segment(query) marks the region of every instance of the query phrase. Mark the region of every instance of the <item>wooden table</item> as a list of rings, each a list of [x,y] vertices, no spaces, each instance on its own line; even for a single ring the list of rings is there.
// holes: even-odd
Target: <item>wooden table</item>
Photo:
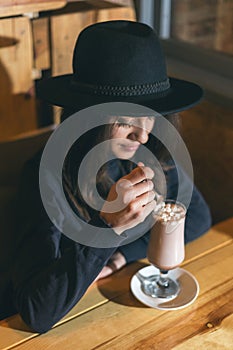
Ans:
[[[233,342],[233,224],[233,218],[215,226],[206,235],[186,246],[186,257],[183,266],[197,278],[200,286],[200,293],[196,301],[188,307],[175,311],[161,311],[145,306],[135,299],[130,290],[130,280],[135,272],[140,268],[148,264],[146,260],[131,264],[114,275],[92,285],[78,305],[48,333],[41,335],[30,332],[18,315],[0,322],[0,349],[32,350],[43,349],[69,350],[106,349],[136,350],[163,349],[174,349],[178,350],[189,349],[232,349]]]

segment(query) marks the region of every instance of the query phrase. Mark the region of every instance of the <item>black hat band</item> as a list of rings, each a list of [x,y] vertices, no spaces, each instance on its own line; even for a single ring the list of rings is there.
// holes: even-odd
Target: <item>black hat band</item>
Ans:
[[[170,88],[170,83],[168,77],[166,80],[154,83],[150,83],[137,85],[121,86],[99,85],[95,85],[79,82],[73,79],[71,81],[71,87],[81,92],[86,93],[90,93],[94,95],[117,96],[123,96],[127,97],[132,96],[140,96],[164,92]]]

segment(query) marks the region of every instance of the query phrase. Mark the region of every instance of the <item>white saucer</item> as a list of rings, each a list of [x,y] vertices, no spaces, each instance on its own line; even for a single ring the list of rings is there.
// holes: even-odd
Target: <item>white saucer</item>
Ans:
[[[181,268],[177,268],[169,271],[168,276],[172,278],[177,280],[180,286],[180,291],[178,295],[174,298],[164,302],[164,299],[151,297],[147,295],[142,291],[141,287],[141,283],[136,275],[136,274],[132,277],[130,286],[133,294],[139,301],[148,306],[154,308],[162,310],[175,310],[183,308],[188,306],[195,301],[199,293],[199,285],[196,279],[192,274],[185,270]],[[152,265],[150,265],[139,270],[138,272],[144,277],[159,274],[159,270]]]

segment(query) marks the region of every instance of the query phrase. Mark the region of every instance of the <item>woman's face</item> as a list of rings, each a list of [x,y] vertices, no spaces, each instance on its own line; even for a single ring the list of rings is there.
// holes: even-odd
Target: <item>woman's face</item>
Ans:
[[[129,117],[120,117],[114,124],[113,131],[111,139],[111,149],[113,153],[117,158],[124,159],[128,159],[132,158],[141,144],[145,144],[148,140],[149,135],[153,128],[154,124],[154,117],[139,117],[135,118]]]

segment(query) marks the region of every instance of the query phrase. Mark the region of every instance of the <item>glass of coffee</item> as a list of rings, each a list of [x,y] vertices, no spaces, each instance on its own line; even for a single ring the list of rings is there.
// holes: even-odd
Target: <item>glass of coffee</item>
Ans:
[[[171,200],[167,200],[161,204],[159,209],[154,213],[155,223],[151,230],[147,253],[147,256],[150,263],[160,270],[160,274],[144,278],[143,277],[142,286],[143,292],[148,295],[153,297],[170,299],[176,297],[180,289],[178,282],[168,277],[168,271],[174,269],[179,266],[184,259],[184,229],[186,209],[182,203]]]

